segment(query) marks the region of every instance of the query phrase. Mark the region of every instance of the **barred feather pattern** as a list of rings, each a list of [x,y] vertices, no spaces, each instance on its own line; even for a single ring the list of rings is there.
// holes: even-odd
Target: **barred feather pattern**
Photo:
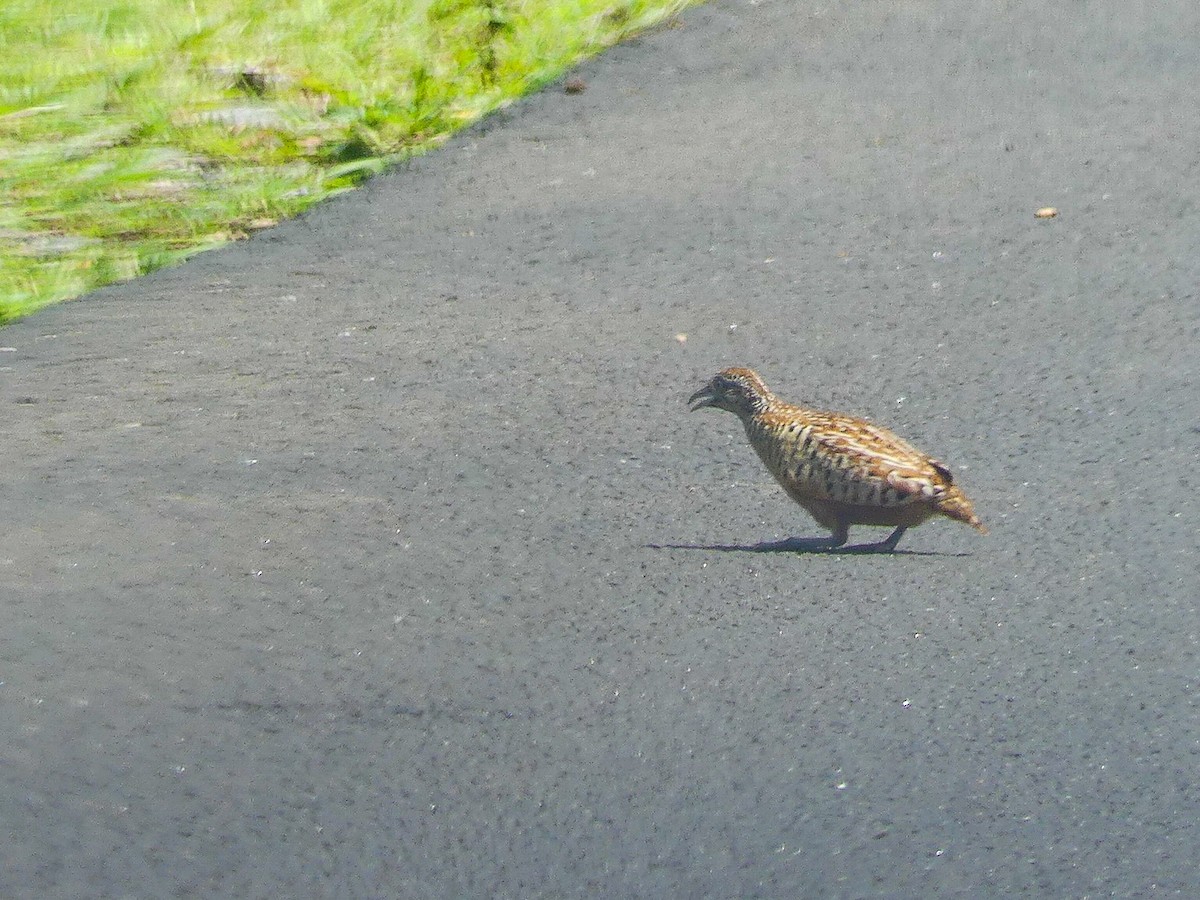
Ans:
[[[947,469],[889,431],[845,415],[813,411],[776,401],[764,412],[744,422],[750,442],[770,472],[786,486],[816,500],[883,507],[903,506],[923,499],[933,501],[943,496],[952,480]]]

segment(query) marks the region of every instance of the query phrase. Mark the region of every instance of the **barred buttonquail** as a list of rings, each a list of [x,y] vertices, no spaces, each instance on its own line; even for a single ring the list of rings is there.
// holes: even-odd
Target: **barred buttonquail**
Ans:
[[[965,494],[954,483],[950,469],[890,431],[852,416],[803,408],[777,399],[754,370],[739,367],[724,369],[689,399],[694,411],[708,406],[733,412],[742,420],[752,446],[788,495],[808,511],[819,524],[833,531],[831,537],[813,544],[833,549],[847,542],[849,525],[894,526],[889,538],[864,548],[892,552],[905,531],[938,514],[969,524],[985,534],[986,530]]]

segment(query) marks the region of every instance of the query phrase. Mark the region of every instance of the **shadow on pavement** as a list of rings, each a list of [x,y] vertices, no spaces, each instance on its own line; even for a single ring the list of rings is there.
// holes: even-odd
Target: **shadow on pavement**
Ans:
[[[934,551],[915,551],[898,549],[890,552],[880,552],[874,544],[862,544],[830,548],[823,539],[792,538],[780,541],[764,542],[753,544],[650,544],[644,545],[650,549],[663,550],[673,549],[682,550],[700,550],[724,552],[765,553],[776,553],[789,552],[799,554],[842,555],[866,555],[932,557],[965,557],[971,555],[966,553],[949,553]]]

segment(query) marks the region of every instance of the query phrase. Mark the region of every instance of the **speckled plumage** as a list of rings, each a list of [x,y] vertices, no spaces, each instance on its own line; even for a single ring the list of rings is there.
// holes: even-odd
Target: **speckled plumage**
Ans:
[[[742,420],[752,446],[787,493],[833,534],[824,545],[837,548],[847,541],[849,525],[893,526],[894,532],[873,548],[892,551],[905,530],[940,514],[963,522],[987,533],[967,497],[955,483],[949,468],[890,431],[853,416],[804,408],[778,399],[753,370],[737,367],[723,370],[688,400],[698,409],[710,406],[735,413]]]

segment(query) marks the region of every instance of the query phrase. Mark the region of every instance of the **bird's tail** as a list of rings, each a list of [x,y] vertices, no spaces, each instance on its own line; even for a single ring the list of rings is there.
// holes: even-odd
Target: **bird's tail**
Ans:
[[[965,523],[985,534],[989,531],[975,513],[971,502],[961,490],[955,485],[951,485],[934,505],[937,510],[948,517]]]

